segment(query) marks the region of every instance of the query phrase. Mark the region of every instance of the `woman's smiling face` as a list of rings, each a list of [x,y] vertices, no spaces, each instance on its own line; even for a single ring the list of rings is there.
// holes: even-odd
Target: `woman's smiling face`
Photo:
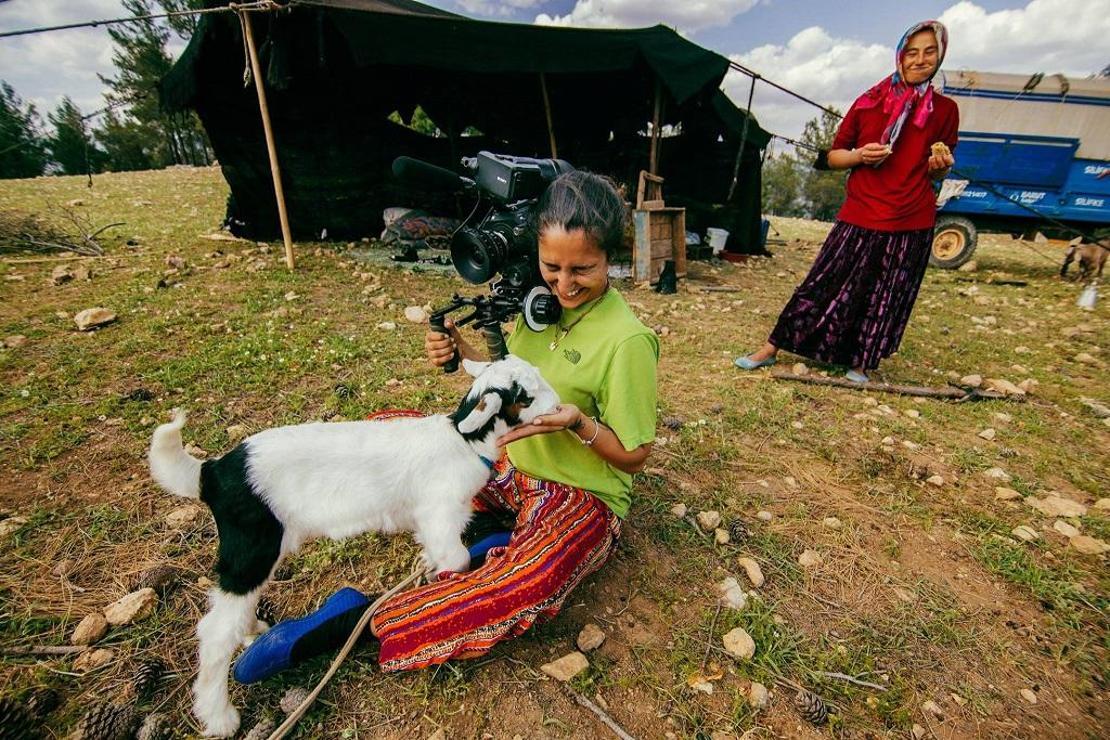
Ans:
[[[585,304],[601,296],[608,286],[608,260],[606,254],[583,229],[567,231],[559,227],[549,227],[539,235],[539,264],[543,280],[555,295],[564,309],[572,309]]]
[[[902,53],[902,76],[906,83],[913,85],[921,84],[932,77],[936,70],[939,63],[939,46],[936,35],[932,30],[922,30],[910,37]]]

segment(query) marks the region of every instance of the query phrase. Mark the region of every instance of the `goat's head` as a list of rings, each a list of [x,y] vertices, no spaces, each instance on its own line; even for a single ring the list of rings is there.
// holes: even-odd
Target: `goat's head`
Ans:
[[[465,371],[476,379],[452,417],[459,431],[467,438],[484,438],[502,422],[506,429],[530,422],[536,417],[553,411],[559,402],[559,397],[534,366],[515,356],[510,355],[496,362],[477,362],[464,359],[462,363]]]

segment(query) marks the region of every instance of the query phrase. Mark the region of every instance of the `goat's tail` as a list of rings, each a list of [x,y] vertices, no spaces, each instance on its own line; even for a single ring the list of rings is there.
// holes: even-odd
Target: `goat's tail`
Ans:
[[[186,413],[181,409],[175,409],[173,420],[156,428],[153,434],[148,457],[151,474],[154,479],[162,488],[175,495],[191,498],[200,498],[200,474],[202,462],[185,452],[182,441],[181,432],[186,420]]]

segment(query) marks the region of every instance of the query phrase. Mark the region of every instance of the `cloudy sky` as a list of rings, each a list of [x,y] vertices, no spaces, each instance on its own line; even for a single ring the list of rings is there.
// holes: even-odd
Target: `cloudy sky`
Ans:
[[[703,46],[726,55],[768,78],[823,103],[846,109],[856,95],[893,70],[893,48],[904,29],[915,21],[935,17],[949,26],[951,45],[944,67],[1020,73],[1046,72],[1084,78],[1110,64],[1110,0],[921,0],[910,4],[883,0],[521,0],[430,0],[429,4],[474,17],[517,22],[599,27],[641,27],[663,22]],[[102,106],[102,86],[96,74],[112,74],[111,45],[106,31],[101,28],[66,31],[0,40],[0,76],[45,113],[67,94],[87,113]],[[0,31],[125,16],[118,0],[0,0]],[[795,138],[815,110],[765,85],[757,85],[752,111],[767,130]],[[746,103],[749,80],[738,74],[729,74],[723,88],[741,107]]]

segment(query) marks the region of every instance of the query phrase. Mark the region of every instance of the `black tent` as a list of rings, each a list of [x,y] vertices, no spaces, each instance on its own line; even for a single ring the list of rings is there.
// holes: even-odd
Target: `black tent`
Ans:
[[[664,26],[632,30],[589,30],[475,21],[408,0],[295,0],[277,11],[249,14],[263,70],[291,225],[297,237],[356,238],[380,231],[382,208],[392,205],[445,207],[446,203],[422,203],[392,179],[390,165],[395,156],[408,155],[457,169],[459,160],[482,149],[523,156],[550,157],[553,138],[560,158],[634,186],[639,171],[650,166],[649,124],[656,118],[661,133],[657,170],[665,179],[668,204],[688,207],[688,229],[718,226],[731,230],[730,251],[759,251],[760,155],[770,136],[718,90],[729,60],[688,41]],[[193,108],[198,112],[232,191],[227,213],[234,232],[252,238],[271,238],[280,233],[258,105],[252,86],[244,85],[244,44],[238,18],[231,13],[203,15],[193,38],[161,85],[162,103],[169,109]],[[388,120],[395,110],[407,119],[419,104],[445,136],[425,136]],[[206,0],[205,6],[226,5],[218,0]],[[741,138],[746,142],[737,167]]]

